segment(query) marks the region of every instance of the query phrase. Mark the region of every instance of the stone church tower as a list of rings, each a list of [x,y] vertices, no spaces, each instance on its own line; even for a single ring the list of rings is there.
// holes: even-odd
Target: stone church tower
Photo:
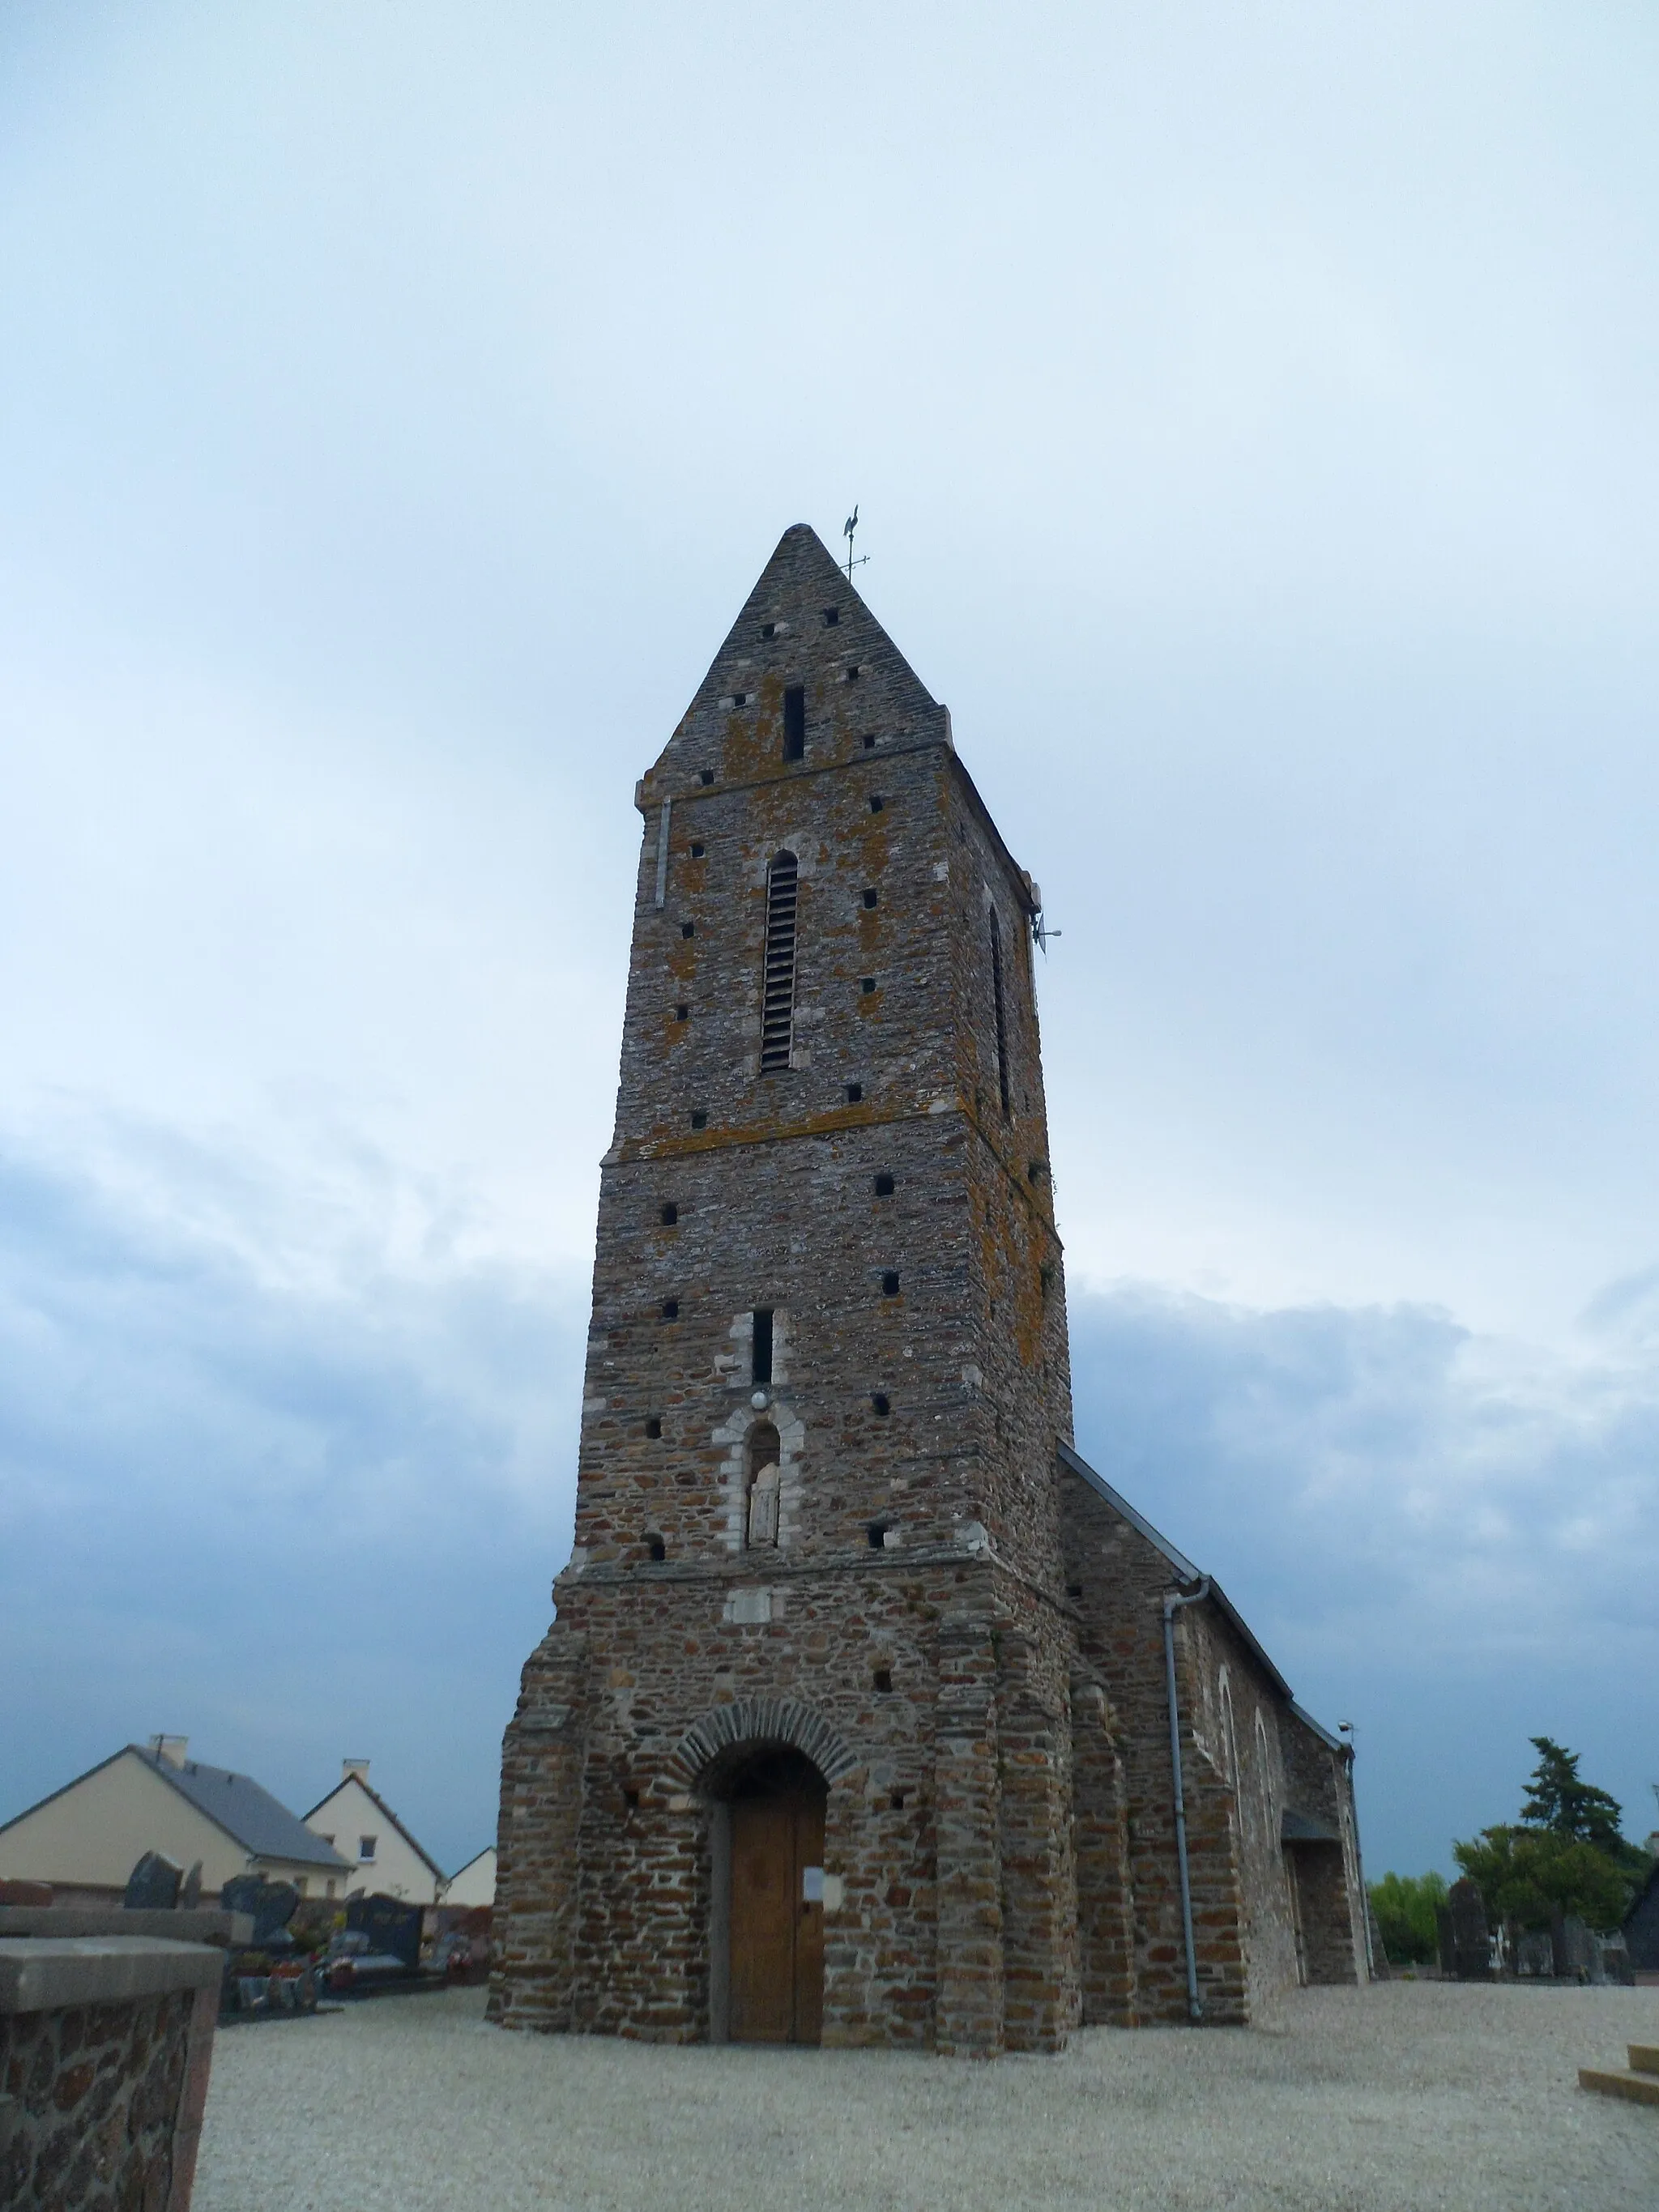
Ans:
[[[495,2015],[506,2025],[662,2038],[908,2044],[960,2053],[1056,2048],[1082,2017],[1137,2018],[1137,1913],[1126,1810],[1134,1782],[1106,1667],[1111,1612],[1093,1639],[1077,1546],[1112,1552],[1119,1499],[1073,1455],[1063,1267],[1054,1218],[1032,958],[1037,891],[1009,854],[953,748],[950,725],[811,530],[784,535],[671,741],[635,792],[644,821],[615,1135],[604,1163],[572,1559],[556,1583],[557,1619],[529,1662],[504,1749]],[[1154,1873],[1140,1949],[1149,1963],[1169,1923],[1168,1881]],[[1085,1535],[1062,1529],[1068,1483],[1092,1481]]]

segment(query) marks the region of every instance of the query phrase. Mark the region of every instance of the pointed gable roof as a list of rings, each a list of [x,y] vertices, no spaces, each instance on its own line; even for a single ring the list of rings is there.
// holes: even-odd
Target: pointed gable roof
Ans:
[[[1273,1687],[1304,1721],[1330,1742],[1328,1734],[1296,1705],[1289,1685],[1214,1577],[1207,1576],[1184,1556],[1066,1442],[1057,1440],[1057,1455],[1061,1465],[1095,1492],[1113,1511],[1167,1561],[1178,1584],[1189,1585],[1202,1582],[1207,1584],[1206,1598],[1226,1620]]]
[[[407,1828],[390,1806],[361,1773],[347,1774],[303,1816],[307,1823],[355,1786],[436,1878],[445,1880],[442,1869]]]
[[[708,781],[744,783],[787,772],[781,744],[784,690],[795,684],[805,686],[810,730],[809,765],[828,765],[856,754],[867,728],[878,733],[884,744],[922,738],[949,740],[949,713],[932,697],[811,526],[799,523],[785,531],[659,759],[641,780],[637,798],[642,808]]]
[[[332,1870],[349,1870],[349,1863],[249,1777],[189,1759],[178,1767],[150,1748],[130,1743],[2,1824],[0,1832],[16,1826],[123,1759],[135,1758],[252,1856],[317,1865]]]

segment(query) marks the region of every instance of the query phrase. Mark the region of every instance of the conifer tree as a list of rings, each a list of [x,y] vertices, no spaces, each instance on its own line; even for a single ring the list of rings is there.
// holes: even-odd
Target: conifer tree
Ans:
[[[1544,1735],[1529,1739],[1540,1758],[1529,1780],[1521,1817],[1524,1825],[1545,1829],[1568,1840],[1587,1843],[1614,1856],[1621,1856],[1621,1806],[1606,1791],[1578,1779],[1580,1758]]]

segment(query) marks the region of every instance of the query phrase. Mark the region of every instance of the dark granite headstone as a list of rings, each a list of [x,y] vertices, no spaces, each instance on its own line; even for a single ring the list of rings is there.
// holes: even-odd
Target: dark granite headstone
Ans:
[[[1659,1972],[1659,1861],[1656,1863],[1626,1916],[1623,1930],[1632,1968],[1639,1971]]]
[[[1492,1978],[1492,1950],[1485,1905],[1480,1891],[1474,1881],[1465,1875],[1451,1887],[1447,1898],[1455,1977],[1460,1980],[1486,1980]]]
[[[288,1947],[287,1926],[299,1903],[299,1892],[291,1883],[271,1881],[258,1875],[244,1875],[225,1883],[221,1894],[222,1910],[249,1913],[254,1921],[250,1947],[261,1950],[281,1949]]]
[[[123,1902],[127,1910],[173,1910],[178,1905],[181,1874],[179,1867],[160,1851],[146,1851],[131,1869]]]
[[[1575,1914],[1566,1914],[1561,1917],[1559,1935],[1559,1963],[1557,1971],[1563,1978],[1586,1984],[1604,1980],[1599,1951],[1595,1939],[1584,1921]]]
[[[179,1898],[179,1909],[190,1911],[199,1910],[202,1882],[203,1863],[199,1859],[192,1863],[185,1877]]]
[[[1522,1933],[1517,1946],[1517,1973],[1523,1978],[1549,1979],[1554,1973],[1553,1948],[1550,1930],[1534,1930]]]
[[[347,1930],[366,1934],[373,1952],[398,1956],[412,1972],[418,1966],[424,1908],[379,1894],[349,1899],[347,1906]]]
[[[1552,1971],[1556,1978],[1564,1978],[1569,1976],[1565,1930],[1565,1917],[1563,1909],[1558,1905],[1553,1908],[1550,1930],[1553,1957]]]
[[[1607,1983],[1626,1986],[1635,1986],[1635,1977],[1632,1960],[1622,1932],[1595,1938],[1603,1977]]]

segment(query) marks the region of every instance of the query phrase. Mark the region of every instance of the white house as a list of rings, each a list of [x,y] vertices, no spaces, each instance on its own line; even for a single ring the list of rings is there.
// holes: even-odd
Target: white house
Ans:
[[[482,1850],[452,1877],[442,1895],[445,1905],[471,1907],[494,1905],[496,1879],[496,1848],[493,1844]]]
[[[159,1850],[184,1869],[201,1861],[203,1901],[212,1903],[228,1879],[250,1872],[294,1882],[304,1897],[346,1897],[353,1871],[343,1858],[248,1776],[189,1759],[185,1736],[156,1736],[145,1749],[131,1744],[0,1827],[0,1877],[49,1882],[59,1904],[118,1903],[134,1865],[147,1850]]]
[[[436,1903],[443,1893],[444,1878],[440,1867],[368,1784],[369,1760],[348,1759],[342,1760],[342,1781],[305,1816],[305,1826],[350,1863],[354,1873],[346,1894],[376,1893],[422,1904]]]

